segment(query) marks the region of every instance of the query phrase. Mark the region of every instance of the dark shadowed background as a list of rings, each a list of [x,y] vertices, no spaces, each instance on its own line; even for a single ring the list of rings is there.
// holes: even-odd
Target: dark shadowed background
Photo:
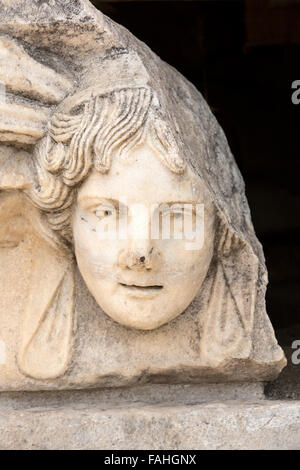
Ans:
[[[281,343],[286,341],[285,330],[294,331],[293,337],[299,339],[300,286],[300,196],[299,166],[300,140],[300,106],[292,103],[292,82],[300,78],[300,0],[222,0],[157,1],[153,0],[135,1],[104,1],[91,0],[93,4],[114,20],[126,27],[162,58],[180,71],[202,92],[224,130],[246,184],[246,191],[257,235],[263,245],[269,274],[269,285],[267,295],[267,310]]]

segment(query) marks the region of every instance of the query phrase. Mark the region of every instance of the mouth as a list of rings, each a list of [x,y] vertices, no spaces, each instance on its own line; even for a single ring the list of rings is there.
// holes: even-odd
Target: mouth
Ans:
[[[120,286],[126,290],[128,294],[134,297],[152,298],[152,297],[156,295],[163,289],[163,285],[152,285],[144,286],[133,284],[131,284],[119,283]]]

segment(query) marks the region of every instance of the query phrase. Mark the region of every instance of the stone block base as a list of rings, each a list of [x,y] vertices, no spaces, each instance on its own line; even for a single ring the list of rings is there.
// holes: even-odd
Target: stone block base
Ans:
[[[222,385],[200,386],[196,385],[160,386],[147,386],[124,389],[66,392],[18,393],[0,394],[0,449],[106,449],[110,450],[145,449],[166,450],[199,449],[300,449],[300,401],[276,400],[263,399],[262,384],[245,385]]]

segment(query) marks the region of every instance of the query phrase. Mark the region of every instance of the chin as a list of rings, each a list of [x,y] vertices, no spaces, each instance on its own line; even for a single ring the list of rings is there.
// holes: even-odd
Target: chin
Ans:
[[[121,325],[130,328],[137,330],[149,331],[154,330],[162,326],[170,321],[169,319],[165,319],[161,320],[157,319],[153,320],[137,318],[125,318],[121,315],[120,317],[120,313],[119,311],[117,316],[106,313],[110,316],[111,320],[112,319]]]
[[[174,309],[166,311],[162,307],[161,302],[157,302],[156,300],[148,300],[146,305],[139,300],[141,299],[126,299],[126,304],[123,299],[115,299],[114,305],[100,305],[103,310],[111,319],[125,327],[140,330],[148,331],[156,329],[168,323],[180,315],[184,310],[184,308],[178,310],[178,306],[174,307]],[[121,308],[121,306],[126,306],[125,308]],[[161,311],[160,315],[157,313]]]

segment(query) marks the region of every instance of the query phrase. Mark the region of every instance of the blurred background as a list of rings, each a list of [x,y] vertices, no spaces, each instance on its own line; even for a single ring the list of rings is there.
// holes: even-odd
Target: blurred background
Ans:
[[[158,1],[154,0],[134,1],[103,1],[91,0],[93,4],[112,19],[126,27],[164,60],[175,67],[201,91],[227,135],[230,146],[246,183],[246,191],[257,235],[263,245],[269,274],[269,285],[267,293],[267,309],[281,345],[290,345],[293,339],[300,339],[300,177],[299,173],[300,145],[300,106],[292,103],[292,82],[300,79],[300,0],[216,0]]]

